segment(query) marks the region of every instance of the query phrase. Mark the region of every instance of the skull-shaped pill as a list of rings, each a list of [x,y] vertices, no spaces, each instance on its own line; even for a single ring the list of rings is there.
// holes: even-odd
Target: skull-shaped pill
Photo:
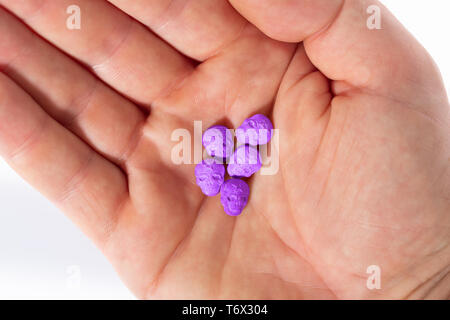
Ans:
[[[212,126],[206,130],[203,134],[202,139],[202,143],[206,150],[209,155],[216,158],[221,159],[226,159],[230,157],[233,151],[234,146],[233,142],[233,137],[232,133],[229,129],[224,126]]]
[[[261,114],[257,114],[247,119],[246,119],[236,131],[236,137],[238,141],[244,144],[246,143],[252,145],[262,145],[268,143],[272,137],[273,131],[273,126],[270,120],[265,116]]]
[[[224,182],[225,168],[223,164],[217,163],[217,160],[213,159],[205,159],[200,163],[196,165],[195,169],[196,183],[201,189],[204,194],[208,196],[213,196],[219,193],[221,186]]]
[[[251,146],[247,145],[242,145],[237,148],[233,155],[230,159],[227,169],[229,175],[233,177],[249,177],[260,169],[262,165],[261,159],[259,153],[257,149]]]
[[[248,201],[249,193],[249,186],[242,180],[233,178],[224,182],[221,188],[221,202],[223,206],[226,213],[231,216],[236,216],[240,214],[246,205]]]

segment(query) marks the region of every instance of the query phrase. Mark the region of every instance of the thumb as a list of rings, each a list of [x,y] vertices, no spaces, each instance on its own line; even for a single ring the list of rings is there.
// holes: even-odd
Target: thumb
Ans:
[[[313,64],[328,78],[337,82],[332,86],[362,89],[392,99],[418,104],[417,97],[421,95],[427,99],[434,99],[438,105],[447,104],[445,90],[438,70],[425,50],[408,32],[385,7],[375,0],[249,0],[230,0],[231,4],[246,18],[267,35],[279,41],[298,42],[303,41],[306,53]],[[428,106],[432,101],[426,100]]]

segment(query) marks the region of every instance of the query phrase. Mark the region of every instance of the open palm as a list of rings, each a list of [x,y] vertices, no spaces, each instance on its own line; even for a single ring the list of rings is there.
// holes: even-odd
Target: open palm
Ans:
[[[449,106],[440,76],[424,49],[382,8],[383,30],[367,29],[366,1],[321,1],[227,0],[170,1],[76,0],[81,10],[81,30],[71,30],[66,27],[68,1],[0,0],[0,67],[0,152],[14,169],[65,212],[98,245],[131,290],[141,298],[307,298],[422,297],[449,279],[450,251]],[[195,184],[194,165],[175,165],[171,160],[172,147],[171,134],[177,128],[193,129],[193,121],[202,120],[204,128],[219,123],[235,128],[254,113],[266,113],[280,131],[279,153],[280,167],[276,175],[254,175],[249,181],[251,189],[249,203],[239,218],[225,215],[218,197],[205,197]],[[369,291],[366,284],[368,266],[380,266],[382,289]]]

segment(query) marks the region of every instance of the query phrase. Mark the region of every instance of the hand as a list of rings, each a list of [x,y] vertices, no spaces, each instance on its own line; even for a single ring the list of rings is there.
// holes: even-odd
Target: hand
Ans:
[[[67,8],[73,1],[36,1],[0,0],[0,29],[0,153],[17,172],[64,211],[102,250],[128,287],[140,298],[387,298],[448,297],[450,254],[450,178],[449,105],[439,73],[427,53],[401,26],[387,10],[382,8],[382,30],[369,30],[366,25],[368,1],[304,0],[278,2],[274,0],[217,0],[175,1],[78,0],[81,11],[81,30],[66,29]],[[219,123],[236,128],[244,119],[256,113],[268,114],[280,132],[280,171],[274,175],[252,177],[250,200],[241,217],[226,216],[218,197],[206,198],[195,184],[194,165],[175,165],[171,160],[171,133],[178,128],[193,129],[193,120],[203,120],[203,128]],[[381,290],[368,290],[366,269],[373,264],[381,268]]]

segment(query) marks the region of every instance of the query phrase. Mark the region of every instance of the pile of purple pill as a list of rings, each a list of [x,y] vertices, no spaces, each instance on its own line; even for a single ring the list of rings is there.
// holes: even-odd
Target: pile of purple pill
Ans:
[[[202,139],[202,143],[211,158],[205,159],[195,167],[196,182],[206,196],[216,196],[220,191],[220,199],[226,213],[231,216],[236,216],[241,214],[248,201],[250,190],[248,184],[241,178],[247,178],[251,176],[261,168],[262,164],[259,152],[256,146],[267,144],[272,137],[273,130],[273,126],[270,120],[265,116],[261,114],[257,114],[247,119],[246,119],[236,131],[236,137],[241,145],[234,151],[234,139],[232,133],[227,127],[218,125],[208,128],[203,134]],[[224,163],[228,163],[227,170],[230,179],[225,180],[225,168]]]

